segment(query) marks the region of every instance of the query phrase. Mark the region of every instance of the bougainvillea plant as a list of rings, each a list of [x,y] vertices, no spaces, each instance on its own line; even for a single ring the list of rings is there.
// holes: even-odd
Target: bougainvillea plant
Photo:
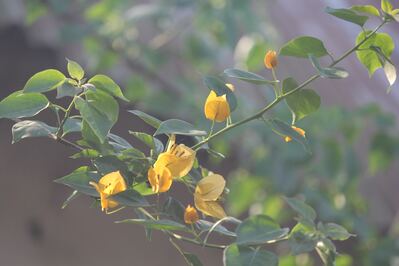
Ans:
[[[287,205],[297,213],[296,224],[293,228],[282,227],[267,215],[253,215],[244,220],[229,216],[223,208],[223,199],[229,191],[224,177],[209,170],[197,160],[197,154],[200,150],[221,156],[209,143],[231,130],[255,120],[272,128],[282,143],[297,142],[303,146],[306,152],[310,152],[305,130],[297,126],[297,122],[320,108],[320,98],[315,91],[305,87],[318,78],[339,79],[348,77],[348,72],[337,65],[354,52],[371,76],[378,68],[383,68],[389,84],[388,92],[396,80],[396,69],[390,57],[394,49],[394,43],[389,34],[379,32],[385,24],[399,22],[399,9],[394,9],[389,0],[382,0],[380,9],[370,5],[359,5],[344,9],[326,8],[326,12],[340,19],[359,25],[361,30],[353,47],[339,57],[333,56],[320,39],[309,36],[302,36],[289,41],[277,51],[265,51],[264,64],[274,77],[271,81],[257,74],[234,68],[227,69],[219,76],[207,76],[202,79],[210,92],[204,103],[204,115],[210,122],[210,130],[202,130],[185,121],[174,119],[162,121],[139,110],[129,110],[155,130],[153,135],[142,132],[129,132],[147,146],[148,150],[142,151],[111,131],[118,119],[119,107],[117,99],[126,101],[121,89],[111,78],[99,74],[87,79],[83,69],[76,61],[68,60],[67,68],[69,77],[54,69],[44,70],[32,76],[22,90],[16,91],[0,102],[0,118],[10,119],[16,122],[12,128],[13,142],[32,137],[47,137],[75,149],[74,159],[92,162],[55,181],[73,189],[64,206],[81,193],[93,198],[99,208],[108,215],[125,208],[133,208],[137,216],[116,222],[143,225],[149,238],[152,230],[160,230],[167,236],[189,265],[202,265],[196,255],[184,252],[178,243],[184,241],[199,246],[223,250],[223,265],[278,265],[278,257],[269,244],[286,243],[287,251],[294,255],[316,251],[325,265],[333,265],[338,254],[333,241],[343,241],[352,236],[345,228],[330,221],[319,221],[315,210],[299,197],[285,199]],[[233,112],[238,107],[233,83],[235,79],[273,89],[275,97],[257,112],[235,122]],[[277,74],[280,56],[308,58],[316,73],[300,84],[291,77],[280,80]],[[174,195],[164,196],[175,183],[183,183],[192,195],[192,203],[184,207]],[[292,114],[292,120],[287,122],[271,116],[267,112],[281,102],[285,102]],[[49,125],[41,121],[20,119],[35,116],[45,109],[51,109],[56,117],[57,125]],[[57,99],[66,97],[72,100],[66,108],[48,100],[44,93],[57,92]],[[372,31],[364,27],[370,17],[377,17],[380,22]],[[222,234],[224,243],[214,243],[208,240],[211,234]],[[318,60],[326,56],[332,61],[324,67]],[[181,136],[188,136],[194,144],[190,145],[181,141]],[[160,136],[167,137],[166,143],[161,141]]]

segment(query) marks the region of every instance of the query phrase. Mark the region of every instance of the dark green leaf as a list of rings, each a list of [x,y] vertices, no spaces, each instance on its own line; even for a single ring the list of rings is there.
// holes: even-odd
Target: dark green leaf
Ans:
[[[2,100],[0,103],[0,118],[6,118],[13,119],[26,117],[30,117],[34,116],[49,106],[49,102],[45,96],[39,93],[24,93],[21,91],[16,91]]]
[[[223,255],[223,260],[224,266],[278,266],[278,257],[274,253],[264,250],[248,248],[249,247],[241,247],[235,244],[232,244],[225,249]]]
[[[151,126],[157,129],[158,129],[162,121],[156,118],[141,111],[137,110],[129,110],[130,113],[134,114],[140,118],[145,122]]]
[[[98,151],[91,149],[86,149],[79,152],[74,154],[75,155],[70,156],[71,159],[75,159],[84,158],[94,159],[100,156],[100,153]]]
[[[336,9],[328,7],[325,10],[325,12],[341,19],[346,21],[351,22],[360,26],[363,27],[364,25],[368,19],[368,17],[366,16],[359,15],[355,12],[349,9]]]
[[[63,136],[64,136],[70,133],[75,132],[80,132],[82,129],[82,122],[80,119],[74,118],[67,118],[67,119],[64,124],[63,129]]]
[[[168,119],[170,120],[163,121],[160,125],[156,132],[155,131],[154,136],[162,134],[175,134],[179,135],[198,136],[203,136],[207,135],[207,132],[195,129],[193,125],[185,121],[177,119]]]
[[[135,132],[129,131],[129,133],[136,137],[151,149],[155,151],[156,154],[158,154],[164,150],[164,147],[161,141],[154,137],[148,134],[141,132]]]
[[[285,228],[281,229],[279,225],[275,221],[269,217],[265,215],[257,215],[249,218],[243,221],[238,227],[236,231],[237,237],[236,243],[239,245],[259,245],[274,241],[282,238],[288,235],[289,229]]]
[[[172,197],[168,197],[168,198],[165,202],[162,208],[162,212],[163,212],[167,215],[172,219],[180,223],[184,224],[184,215],[185,209],[182,203]]]
[[[378,47],[382,50],[380,51],[389,59],[394,49],[395,45],[392,39],[389,34],[383,33],[376,33],[362,44],[356,52],[357,57],[360,62],[366,67],[368,71],[370,76],[372,76],[376,70],[382,66],[381,62],[378,55],[374,50],[370,48],[374,47]],[[358,44],[364,40],[366,36],[372,32],[370,30],[365,32],[361,32],[358,36],[356,40],[356,44]]]
[[[97,89],[104,91],[110,94],[123,100],[128,101],[123,94],[120,88],[112,79],[107,76],[103,75],[96,75],[89,80],[88,83],[93,84],[96,88]]]
[[[105,175],[112,172],[118,171],[127,172],[127,167],[125,163],[117,158],[116,156],[108,155],[107,156],[103,156],[96,158],[93,163],[99,172],[103,175]]]
[[[232,112],[236,109],[237,105],[237,100],[235,95],[233,91],[226,86],[225,82],[218,78],[210,76],[207,76],[203,78],[203,80],[204,84],[211,90],[212,90],[219,96],[226,95],[226,98],[229,104],[230,111]]]
[[[85,73],[82,67],[76,62],[72,60],[67,59],[68,62],[67,67],[69,75],[73,78],[77,80],[81,80],[84,76]]]
[[[49,69],[37,73],[30,78],[25,85],[23,90],[25,93],[30,92],[44,92],[52,90],[61,85],[66,79],[66,78],[60,71],[53,69]]]
[[[338,240],[342,241],[347,239],[353,235],[348,232],[345,228],[337,224],[333,223],[328,223],[324,225],[324,232],[326,236],[334,240]]]
[[[303,201],[295,198],[290,198],[284,197],[285,200],[290,207],[302,217],[310,220],[313,221],[316,219],[316,213],[312,207],[308,205]]]
[[[225,227],[219,224],[215,227],[214,227],[213,231],[223,235],[234,237],[238,236],[233,232],[229,230]],[[199,229],[200,230],[204,232],[208,232],[214,225],[214,223],[204,220],[200,220],[196,223],[196,227],[197,225]]]
[[[231,68],[229,69],[224,70],[225,75],[226,75],[229,77],[234,78],[245,81],[250,83],[257,84],[273,84],[277,82],[273,81],[267,80],[266,79],[259,75],[254,73],[236,69]]]
[[[310,114],[315,112],[319,109],[321,102],[320,97],[314,90],[310,89],[302,89],[286,97],[285,100],[287,104],[293,113],[294,114],[293,121],[294,123]],[[298,84],[293,78],[288,78],[283,81],[283,88],[282,86],[283,93],[287,93],[291,91],[296,88],[297,88]]]
[[[312,64],[318,72],[320,76],[324,78],[339,79],[347,78],[349,75],[349,73],[345,70],[341,68],[337,67],[321,67],[318,60],[315,56],[311,55],[309,55],[309,59],[311,60]]]
[[[290,249],[292,254],[295,255],[299,255],[297,254],[312,252],[310,251],[314,250],[317,244],[317,240],[313,237],[300,231],[294,233],[290,236],[289,243]]]
[[[91,196],[98,197],[98,194],[94,187],[88,183],[92,181],[96,182],[100,179],[100,175],[96,172],[91,171],[90,172],[88,167],[80,167],[70,174],[64,177],[55,180],[55,182],[66,185],[84,194],[90,195]]]
[[[135,207],[146,207],[150,206],[150,205],[146,199],[136,191],[132,189],[131,189],[124,191],[112,196],[112,198],[124,206]]]
[[[171,220],[164,220],[166,219],[156,220],[136,219],[128,219],[120,221],[116,222],[118,223],[129,223],[142,225],[146,227],[147,228],[159,230],[180,231],[190,231],[186,226]]]
[[[123,138],[117,135],[110,133],[109,132],[108,137],[109,139],[113,141],[110,141],[110,144],[113,145],[114,148],[121,151],[124,150],[133,148],[130,143]]]
[[[43,122],[37,121],[32,121],[26,120],[17,123],[13,125],[12,130],[13,139],[13,143],[15,143],[21,140],[21,139],[33,137],[48,137],[56,133],[57,129],[57,128],[49,126]]]
[[[290,56],[303,58],[307,58],[310,53],[317,57],[321,57],[327,55],[328,53],[322,42],[318,39],[313,37],[307,36],[301,36],[290,41],[283,46],[280,50],[279,54],[283,56]]]
[[[81,115],[84,120],[90,127],[102,143],[104,142],[109,132],[118,119],[119,108],[118,104],[112,97],[105,93],[100,91],[94,92],[88,92],[86,95],[87,99],[86,101],[78,97],[75,101],[75,107],[79,110]]]

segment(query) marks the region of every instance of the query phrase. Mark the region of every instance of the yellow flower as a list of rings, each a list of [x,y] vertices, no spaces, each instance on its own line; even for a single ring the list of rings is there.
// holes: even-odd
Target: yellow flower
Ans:
[[[160,154],[159,155],[153,167],[148,170],[148,179],[155,193],[164,192],[168,191],[170,188],[174,178],[180,178],[188,174],[191,169],[192,169],[195,159],[196,152],[183,144],[175,144],[175,135],[172,135],[169,141],[169,143],[166,151]]]
[[[276,51],[270,50],[266,53],[266,54],[264,58],[264,63],[266,68],[271,69],[275,68],[276,67],[278,63],[277,59],[277,55]]]
[[[197,184],[194,195],[194,200],[196,208],[205,214],[210,216],[215,217],[220,219],[226,217],[226,214],[223,208],[218,202],[219,197],[220,197],[224,190],[225,184],[225,179],[220,175],[216,174],[212,174],[200,180]]]
[[[199,219],[199,217],[198,213],[195,208],[190,205],[189,204],[185,210],[184,217],[184,219],[185,223],[190,224],[196,223]]]
[[[212,89],[206,100],[204,108],[204,112],[207,119],[218,122],[222,122],[225,121],[230,114],[230,107],[227,100],[226,95],[217,96],[217,95]]]
[[[106,211],[110,208],[114,208],[118,206],[118,202],[108,198],[111,196],[126,190],[127,186],[125,181],[119,171],[118,171],[107,174],[100,179],[98,183],[92,182],[88,183],[96,189],[100,196],[102,211]]]
[[[303,137],[305,137],[306,132],[302,129],[298,127],[292,126],[291,125],[292,129],[293,129],[299,134]],[[284,138],[285,142],[289,142],[292,141],[292,138],[288,136],[285,136]]]
[[[158,165],[153,168],[154,167],[150,167],[148,171],[148,179],[152,188],[153,192],[156,193],[165,192],[169,190],[172,184],[172,176],[170,170],[166,167],[162,165]]]

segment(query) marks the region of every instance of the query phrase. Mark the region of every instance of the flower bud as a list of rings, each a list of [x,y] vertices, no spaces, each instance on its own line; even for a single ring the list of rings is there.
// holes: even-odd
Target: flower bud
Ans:
[[[196,223],[199,219],[199,217],[198,213],[195,208],[190,205],[189,204],[185,210],[184,217],[184,219],[185,223],[190,224]]]
[[[266,54],[264,58],[264,63],[266,68],[271,69],[276,68],[278,63],[277,59],[277,55],[276,51],[272,50],[269,50]]]

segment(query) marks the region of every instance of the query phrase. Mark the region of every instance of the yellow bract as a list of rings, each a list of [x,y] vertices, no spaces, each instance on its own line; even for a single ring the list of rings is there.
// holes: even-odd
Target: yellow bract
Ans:
[[[207,119],[218,122],[222,122],[225,121],[230,114],[230,108],[225,94],[220,96],[217,96],[217,95],[212,89],[206,100],[204,108],[205,115]]]
[[[100,179],[98,183],[90,182],[90,184],[96,189],[100,196],[102,210],[106,211],[110,208],[114,208],[118,206],[118,202],[108,198],[111,196],[126,190],[127,186],[125,181],[119,171],[118,171],[107,174]]]
[[[199,217],[198,213],[195,208],[190,205],[189,204],[185,210],[184,217],[184,219],[185,223],[190,224],[196,223],[199,219]]]
[[[149,168],[148,173],[148,179],[152,188],[153,192],[157,193],[164,192],[168,191],[170,188],[172,184],[172,176],[170,170],[166,167],[162,165],[156,165],[158,166],[151,167]]]
[[[302,129],[298,127],[292,126],[291,125],[292,129],[293,129],[299,134],[303,137],[305,137],[306,132]],[[288,136],[285,136],[284,138],[285,142],[289,142],[292,141],[292,138]]]
[[[160,154],[159,155],[153,167],[150,168],[148,172],[148,179],[152,187],[152,188],[155,193],[168,191],[171,185],[174,178],[180,178],[188,174],[191,169],[192,169],[195,159],[196,152],[183,144],[175,144],[175,135],[172,135],[169,141],[169,143],[166,151]]]
[[[270,50],[266,53],[266,54],[264,58],[264,63],[266,68],[271,69],[276,67],[278,63],[277,59],[277,55],[276,51]]]
[[[226,217],[226,213],[222,207],[217,201],[223,192],[225,186],[225,182],[224,178],[220,175],[216,174],[212,174],[200,180],[197,184],[194,195],[194,200],[196,208],[205,214],[210,216],[215,217],[220,219]]]

